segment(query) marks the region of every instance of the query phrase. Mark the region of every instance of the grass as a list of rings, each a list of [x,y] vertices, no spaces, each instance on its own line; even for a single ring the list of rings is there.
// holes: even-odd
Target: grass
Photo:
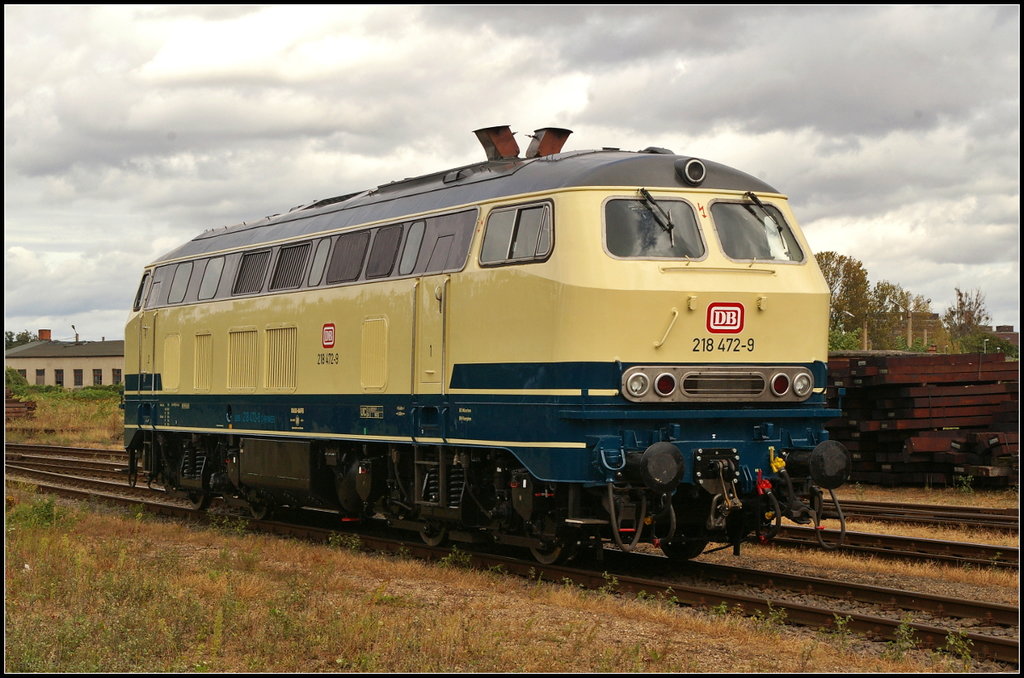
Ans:
[[[18,417],[6,422],[4,435],[6,442],[41,443],[72,447],[76,446],[101,448],[105,450],[124,450],[124,412],[121,408],[121,390],[114,387],[93,387],[71,390],[47,386],[42,387],[23,385],[14,388],[15,398],[35,401],[36,411],[32,417]]]
[[[500,573],[467,570],[458,551],[441,564],[361,554],[343,535],[327,547],[245,534],[230,517],[206,529],[149,519],[145,513],[122,512],[39,497],[19,484],[8,484],[5,521],[5,667],[8,672],[570,672],[964,672],[964,648],[944,654],[863,649],[865,644],[781,626],[772,614],[751,619],[724,612],[679,608],[663,599],[628,599],[614,594],[613,581],[598,592],[510,578]],[[6,441],[122,449],[122,413],[116,393],[37,394],[36,417],[7,422]],[[899,488],[887,489],[855,485],[838,489],[838,498],[1017,507],[1016,491]],[[792,552],[747,546],[743,558],[770,568],[795,561],[823,572],[841,567],[871,575],[880,564],[829,552]],[[1016,602],[1017,575],[1003,571],[904,564],[885,562],[884,571],[910,567],[916,576],[998,589]],[[850,524],[850,530],[879,531],[883,523]],[[989,541],[946,535],[960,541]]]
[[[1019,488],[973,488],[966,492],[962,486],[942,487],[904,487],[886,488],[856,483],[848,483],[835,490],[836,495],[840,501],[881,501],[948,506],[970,506],[992,508],[1017,508],[1019,504]]]
[[[6,422],[5,431],[5,441],[12,443],[35,443],[64,446],[89,446],[107,449],[123,449],[124,418],[119,391],[109,388],[98,389],[90,388],[73,391],[50,387],[42,389],[30,389],[17,396],[23,400],[33,400],[36,404],[34,416],[16,418]]]
[[[5,559],[5,669],[14,672],[570,672],[928,672],[961,670],[963,659],[910,651],[899,657],[884,657],[884,645],[869,653],[818,642],[813,632],[780,626],[773,618],[755,619],[678,607],[662,599],[640,599],[394,557],[366,555],[350,549],[149,519],[146,514],[39,497],[23,486],[7,484]]]

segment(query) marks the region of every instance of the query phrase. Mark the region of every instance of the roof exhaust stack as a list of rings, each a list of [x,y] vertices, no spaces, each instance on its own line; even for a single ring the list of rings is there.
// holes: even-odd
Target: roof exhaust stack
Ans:
[[[478,129],[473,131],[484,148],[489,161],[516,158],[520,151],[519,147],[508,125]]]
[[[549,127],[535,130],[532,136],[533,140],[528,149],[525,156],[527,159],[555,154],[561,151],[562,147],[572,131],[567,129],[561,128]]]

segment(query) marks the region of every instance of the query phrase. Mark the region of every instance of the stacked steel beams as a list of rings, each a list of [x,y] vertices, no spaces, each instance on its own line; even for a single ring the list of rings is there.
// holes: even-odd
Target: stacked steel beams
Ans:
[[[1007,362],[1004,354],[968,354],[950,355],[872,352],[832,353],[829,362],[829,399],[832,406],[843,411],[842,417],[827,424],[831,438],[845,444],[851,451],[853,466],[851,481],[885,485],[1000,486],[1019,485],[1019,362]]]

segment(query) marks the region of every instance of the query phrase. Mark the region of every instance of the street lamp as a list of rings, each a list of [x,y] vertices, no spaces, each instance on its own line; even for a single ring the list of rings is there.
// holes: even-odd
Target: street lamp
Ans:
[[[865,314],[862,331],[862,350],[868,350],[868,338],[867,317]],[[841,310],[841,314],[842,313],[850,317],[855,319],[857,317],[852,313],[845,310]]]

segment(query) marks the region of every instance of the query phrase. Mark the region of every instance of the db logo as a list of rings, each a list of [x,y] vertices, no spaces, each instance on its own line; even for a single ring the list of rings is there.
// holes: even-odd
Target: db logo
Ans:
[[[322,346],[326,349],[333,348],[335,344],[335,325],[332,323],[323,324],[322,333]]]
[[[744,317],[744,309],[742,305],[737,303],[713,303],[708,306],[707,317],[707,331],[713,333],[739,333],[743,331]]]

